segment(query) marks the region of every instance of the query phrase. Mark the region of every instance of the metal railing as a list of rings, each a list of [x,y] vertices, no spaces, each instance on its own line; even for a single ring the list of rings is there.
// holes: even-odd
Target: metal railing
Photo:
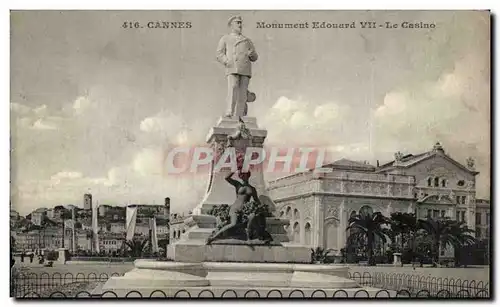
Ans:
[[[420,293],[428,292],[430,296],[437,296],[446,292],[450,296],[464,295],[473,296],[484,296],[489,297],[490,289],[490,284],[487,282],[472,280],[465,280],[450,278],[440,278],[415,274],[395,273],[373,272],[374,273],[365,272],[361,273],[359,272],[349,273],[349,278],[354,280],[363,286],[368,286],[390,290],[399,291],[405,291],[413,295]]]
[[[79,273],[75,275],[71,273],[62,274],[57,272],[52,274],[44,273],[37,274],[33,273],[19,274],[12,282],[12,291],[11,295],[19,299],[52,298],[463,298],[490,299],[490,286],[488,282],[441,278],[395,273],[367,272],[361,273],[357,272],[348,274],[350,278],[355,280],[363,287],[369,287],[378,289],[347,289],[343,290],[278,288],[269,290],[261,288],[249,289],[221,289],[217,290],[210,287],[201,287],[171,290],[166,292],[162,290],[147,290],[122,292],[106,291],[96,295],[90,290],[107,281],[110,277],[123,275],[119,273],[91,273],[87,274]]]

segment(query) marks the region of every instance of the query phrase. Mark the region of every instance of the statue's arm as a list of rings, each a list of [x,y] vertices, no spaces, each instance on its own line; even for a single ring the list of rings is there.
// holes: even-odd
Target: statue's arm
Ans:
[[[234,172],[232,172],[226,176],[225,179],[225,180],[236,188],[238,188],[240,184],[240,182],[238,182],[238,181],[231,178],[234,174]]]
[[[257,53],[254,45],[253,42],[250,41],[250,48],[249,57],[250,61],[254,62],[257,61],[258,57],[258,55]]]
[[[226,38],[222,37],[219,42],[216,53],[216,57],[219,62],[224,65],[227,65],[228,60],[226,54],[226,44],[225,39]]]

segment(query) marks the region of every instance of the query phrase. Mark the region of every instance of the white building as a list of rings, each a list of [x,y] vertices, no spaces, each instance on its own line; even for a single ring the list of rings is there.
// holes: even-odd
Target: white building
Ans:
[[[349,217],[363,210],[374,212],[379,211],[388,217],[393,212],[402,212],[415,213],[419,219],[427,216],[456,218],[466,221],[469,228],[475,229],[476,224],[475,213],[490,211],[481,204],[476,212],[476,200],[475,177],[478,173],[474,168],[474,164],[471,159],[467,161],[467,167],[447,155],[438,142],[431,151],[416,155],[403,155],[397,152],[395,160],[377,167],[364,163],[343,159],[324,166],[332,169],[332,172],[319,174],[311,171],[295,174],[269,182],[268,186],[269,194],[276,204],[278,215],[290,219],[290,225],[287,230],[291,240],[295,243],[312,247],[319,246],[335,250],[338,254],[346,244],[347,236],[346,230]],[[453,256],[452,251],[441,251],[441,256]],[[485,212],[481,218],[486,220]]]

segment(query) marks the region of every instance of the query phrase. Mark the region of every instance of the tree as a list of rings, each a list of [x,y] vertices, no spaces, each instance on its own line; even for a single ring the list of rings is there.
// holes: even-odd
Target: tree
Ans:
[[[385,243],[389,234],[388,228],[384,228],[384,225],[390,225],[390,220],[386,218],[383,214],[379,212],[372,213],[374,214],[366,213],[356,214],[349,219],[349,225],[346,230],[356,230],[350,236],[359,241],[359,239],[365,239],[366,244],[366,248],[368,260],[369,265],[375,265],[375,260],[373,256],[373,252],[375,241],[377,237],[381,239],[383,243]]]
[[[128,247],[130,256],[137,258],[142,256],[147,246],[147,244],[149,240],[147,239],[134,238],[125,242],[125,245]]]
[[[462,259],[461,254],[467,258],[471,255],[470,247],[476,244],[477,240],[471,235],[474,231],[468,228],[466,222],[460,221],[454,221],[450,228],[450,234],[452,238],[452,245],[454,249],[455,262],[455,266],[459,266]],[[463,264],[467,265],[467,259],[463,259],[466,260]]]
[[[414,213],[409,213],[395,212],[391,214],[390,222],[391,220],[391,239],[395,239],[395,237],[400,236],[400,252],[404,254],[405,246],[406,244],[406,250],[410,250],[413,255],[415,242],[414,240],[415,234],[418,229],[418,224]],[[401,266],[403,266],[403,262],[401,262]]]
[[[439,261],[439,254],[440,248],[455,247],[453,248],[459,249],[470,242],[475,242],[475,238],[468,234],[474,232],[466,226],[464,222],[458,222],[449,218],[433,219],[429,217],[426,219],[420,219],[418,222],[421,227],[432,240],[432,245],[431,252],[433,260],[433,266],[435,267]]]
[[[334,251],[331,249],[325,249],[321,247],[316,247],[315,249],[311,248],[311,254],[312,262],[315,263],[327,263],[329,254]]]

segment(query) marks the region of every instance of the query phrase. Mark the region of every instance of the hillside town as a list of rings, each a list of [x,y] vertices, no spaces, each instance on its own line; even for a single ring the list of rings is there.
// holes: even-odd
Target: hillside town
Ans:
[[[10,210],[10,217],[11,236],[15,242],[15,249],[18,254],[42,254],[46,251],[52,251],[62,248],[67,249],[70,254],[77,256],[125,256],[128,250],[126,236],[127,231],[126,222],[126,206],[114,206],[102,204],[93,209],[92,194],[85,194],[83,198],[83,208],[71,204],[67,205],[58,205],[52,208],[38,208],[25,216],[21,216],[16,210]],[[157,251],[150,251],[162,254],[169,240],[169,226],[170,214],[169,203],[162,205],[139,204],[129,205],[138,207],[133,239],[139,241],[150,241],[153,231],[150,220],[155,219],[154,233],[159,247]],[[93,218],[97,221],[97,237],[95,233],[93,223]],[[172,218],[179,219],[182,215],[172,214]]]

